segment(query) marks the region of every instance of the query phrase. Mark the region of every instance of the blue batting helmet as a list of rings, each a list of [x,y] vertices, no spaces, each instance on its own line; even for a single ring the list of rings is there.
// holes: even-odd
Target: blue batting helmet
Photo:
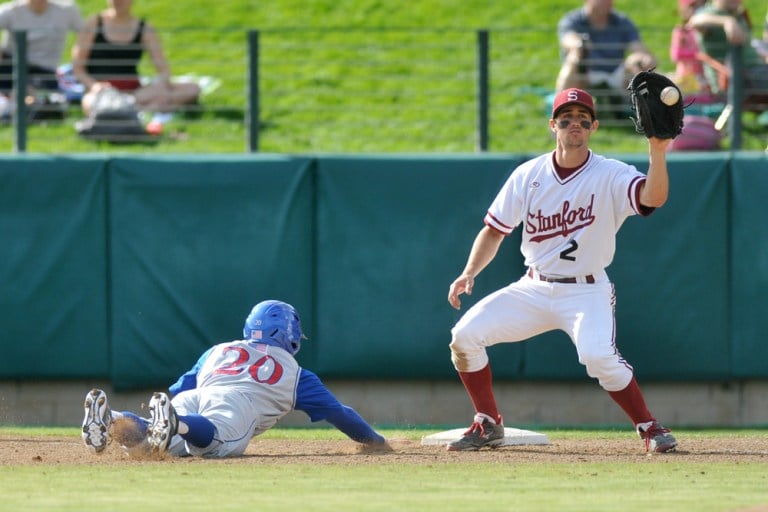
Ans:
[[[301,340],[306,338],[302,331],[300,318],[294,307],[287,303],[275,300],[266,300],[255,305],[246,319],[243,331],[244,336],[246,340],[270,340],[293,355],[299,351],[301,344]]]

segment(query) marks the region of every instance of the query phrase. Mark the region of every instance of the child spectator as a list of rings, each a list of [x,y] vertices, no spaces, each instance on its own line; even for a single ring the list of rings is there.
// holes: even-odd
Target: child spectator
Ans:
[[[671,35],[670,56],[676,67],[673,79],[684,93],[708,92],[709,88],[704,73],[703,64],[699,57],[700,51],[696,32],[688,23],[696,10],[704,4],[706,0],[679,0],[678,7],[680,18],[680,23],[674,27]]]
[[[743,69],[744,93],[747,102],[755,101],[762,105],[763,98],[768,90],[768,65],[751,43],[751,24],[742,0],[713,0],[697,10],[690,20],[689,25],[696,29],[699,34],[699,43],[704,52],[721,64],[728,65],[729,55],[732,46],[741,48]],[[705,66],[705,73],[712,88],[719,87],[716,67]]]

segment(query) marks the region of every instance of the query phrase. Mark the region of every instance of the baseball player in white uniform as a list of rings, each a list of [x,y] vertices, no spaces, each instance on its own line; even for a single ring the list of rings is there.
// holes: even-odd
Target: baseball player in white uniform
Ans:
[[[179,456],[225,457],[242,455],[252,438],[274,426],[278,420],[294,409],[304,411],[312,421],[326,420],[355,441],[387,450],[387,442],[354,409],[340,403],[314,373],[301,367],[294,358],[304,338],[298,313],[290,304],[269,299],[256,305],[246,319],[243,331],[244,339],[214,345],[202,355],[192,369],[185,373],[168,389],[173,398],[162,392],[154,393],[149,403],[150,419],[144,418],[128,411],[111,411],[104,390],[93,389],[85,397],[82,436],[85,445],[98,454],[103,451],[114,436],[132,453],[168,453]]]
[[[505,236],[519,226],[522,231],[521,251],[528,269],[520,279],[481,299],[464,314],[453,328],[450,346],[452,361],[472,401],[476,413],[471,426],[461,437],[448,445],[448,450],[474,450],[502,445],[504,438],[504,428],[492,388],[492,375],[486,348],[498,343],[522,341],[543,332],[559,329],[567,333],[576,347],[579,361],[628,415],[649,451],[666,452],[676,449],[677,442],[668,429],[661,426],[650,412],[633,374],[633,368],[618,352],[615,337],[615,290],[605,271],[614,257],[616,233],[628,216],[638,214],[645,217],[666,202],[668,195],[666,148],[670,139],[649,138],[649,167],[646,176],[630,165],[594,154],[589,148],[590,135],[598,129],[593,98],[584,90],[572,88],[561,91],[555,98],[549,126],[556,139],[556,150],[523,163],[513,171],[490,206],[461,275],[449,286],[448,302],[457,309],[461,308],[460,294],[471,294],[475,278],[494,258]]]

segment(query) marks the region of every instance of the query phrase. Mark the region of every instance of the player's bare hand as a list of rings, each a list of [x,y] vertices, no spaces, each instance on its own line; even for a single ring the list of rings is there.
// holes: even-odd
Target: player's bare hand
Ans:
[[[462,274],[451,285],[449,289],[448,302],[456,309],[460,309],[461,303],[459,297],[463,292],[471,296],[474,283],[474,279],[472,275]]]

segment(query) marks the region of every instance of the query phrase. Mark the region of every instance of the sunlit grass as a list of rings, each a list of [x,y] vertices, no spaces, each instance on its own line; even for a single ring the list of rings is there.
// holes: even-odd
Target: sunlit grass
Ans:
[[[420,2],[361,0],[275,1],[235,0],[219,4],[200,0],[187,0],[183,9],[167,2],[135,2],[134,11],[152,22],[159,30],[174,73],[215,76],[221,80],[221,87],[202,100],[201,114],[174,117],[158,144],[114,146],[79,140],[72,125],[79,117],[79,109],[73,109],[67,121],[30,128],[26,149],[33,153],[105,152],[194,153],[239,153],[247,151],[246,110],[247,54],[246,35],[249,30],[260,30],[260,105],[259,151],[280,153],[357,152],[471,152],[476,150],[475,30],[490,29],[490,151],[531,154],[551,149],[553,143],[547,127],[546,95],[552,89],[559,64],[555,25],[562,14],[581,3],[563,0],[513,4],[483,0],[428,0]],[[627,0],[615,0],[615,8],[630,15],[640,27],[645,41],[660,59],[660,71],[672,71],[669,55],[670,31],[678,19],[674,1],[662,9]],[[593,139],[593,147],[600,153],[646,153],[647,141],[634,132],[628,118],[612,123],[605,122]],[[755,115],[744,114],[743,149],[763,150],[768,142],[768,128],[757,125]],[[88,15],[106,7],[103,0],[79,0],[82,12]],[[11,126],[0,127],[0,146],[11,150],[15,145]],[[761,20],[766,9],[764,2],[745,0],[754,20]],[[140,68],[145,75],[153,73],[147,58]]]

